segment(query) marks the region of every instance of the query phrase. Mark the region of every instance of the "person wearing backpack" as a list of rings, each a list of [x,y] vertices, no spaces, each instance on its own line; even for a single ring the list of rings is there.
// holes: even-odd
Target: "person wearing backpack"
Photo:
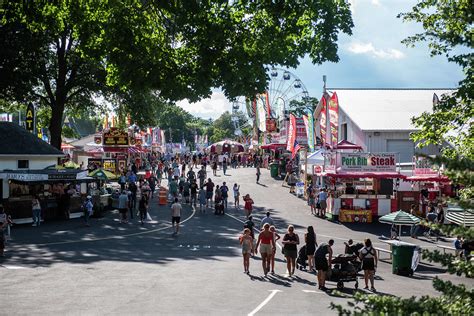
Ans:
[[[365,288],[363,288],[368,290],[368,281],[370,278],[371,289],[374,293],[376,291],[374,285],[374,275],[376,270],[377,264],[377,259],[376,250],[372,246],[371,240],[368,237],[364,242],[365,246],[359,251],[359,256],[362,262],[362,268],[364,271]]]

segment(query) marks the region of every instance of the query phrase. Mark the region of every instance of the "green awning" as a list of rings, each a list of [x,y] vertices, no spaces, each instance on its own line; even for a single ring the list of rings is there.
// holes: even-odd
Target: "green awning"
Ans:
[[[411,226],[420,223],[420,219],[417,217],[406,212],[402,211],[398,211],[398,212],[391,213],[383,216],[379,218],[379,222],[389,224],[402,225]]]

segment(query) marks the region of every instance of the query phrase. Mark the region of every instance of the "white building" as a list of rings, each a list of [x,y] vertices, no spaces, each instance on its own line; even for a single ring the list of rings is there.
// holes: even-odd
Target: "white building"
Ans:
[[[420,149],[415,147],[414,143],[410,138],[410,133],[417,130],[411,119],[420,115],[424,112],[432,112],[434,92],[439,98],[446,93],[451,93],[456,90],[444,89],[343,89],[333,88],[328,91],[337,93],[339,104],[339,140],[346,140],[361,146],[365,152],[394,152],[399,153],[401,163],[412,162],[412,158],[415,153],[434,155],[439,153],[439,148],[431,146]]]

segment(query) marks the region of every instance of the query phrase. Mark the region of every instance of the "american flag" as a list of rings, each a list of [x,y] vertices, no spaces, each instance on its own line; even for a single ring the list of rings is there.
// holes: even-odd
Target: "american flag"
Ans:
[[[295,138],[293,149],[292,152],[292,159],[294,159],[297,153],[301,148],[301,147]]]

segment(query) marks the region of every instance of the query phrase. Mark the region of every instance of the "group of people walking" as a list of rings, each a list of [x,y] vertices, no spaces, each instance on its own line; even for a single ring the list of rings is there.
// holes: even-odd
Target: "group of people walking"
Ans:
[[[289,225],[283,237],[278,234],[269,212],[265,216],[262,220],[256,239],[254,233],[255,225],[252,220],[252,215],[244,224],[244,228],[242,233],[239,237],[239,241],[242,249],[244,273],[250,274],[250,257],[260,252],[261,262],[264,276],[275,273],[275,258],[277,247],[281,248],[286,261],[286,274],[290,277],[294,276],[297,265],[298,251],[298,247],[304,251],[305,259],[308,263],[308,271],[317,273],[317,278],[318,288],[323,291],[327,291],[326,284],[327,276],[330,274],[332,262],[334,257],[333,249],[334,243],[333,239],[318,244],[315,232],[313,226],[308,226],[302,241],[296,232],[293,225]],[[371,291],[375,291],[374,282],[374,277],[377,264],[377,257],[376,252],[373,248],[370,239],[366,239],[363,247],[358,251],[355,254],[361,262],[364,271],[365,289],[369,289],[368,284],[370,280]],[[276,244],[280,239],[282,246]]]

